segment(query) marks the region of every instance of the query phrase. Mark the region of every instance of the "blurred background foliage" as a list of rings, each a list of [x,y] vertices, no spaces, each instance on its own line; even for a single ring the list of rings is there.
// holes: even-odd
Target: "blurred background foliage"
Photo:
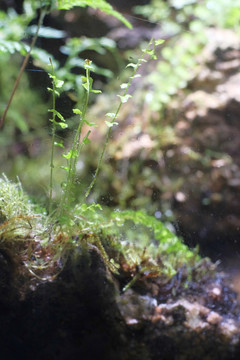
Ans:
[[[70,131],[76,120],[72,114],[72,106],[77,107],[82,97],[81,77],[83,73],[84,59],[88,58],[93,60],[95,88],[103,90],[103,94],[92,98],[88,117],[99,125],[92,135],[92,144],[78,161],[79,179],[79,193],[85,189],[96,169],[97,159],[106,131],[104,116],[106,112],[112,112],[117,106],[117,96],[120,92],[119,85],[127,80],[130,75],[129,69],[125,69],[126,63],[137,61],[141,49],[151,37],[161,38],[165,40],[158,53],[158,61],[149,61],[140,71],[142,77],[135,80],[130,91],[134,98],[125,107],[119,117],[119,126],[114,130],[106,159],[94,192],[89,201],[97,201],[113,207],[144,209],[165,221],[175,221],[174,205],[185,202],[186,194],[191,195],[191,180],[186,190],[186,176],[190,178],[195,174],[208,173],[213,161],[224,159],[228,167],[232,160],[229,154],[221,149],[211,148],[211,142],[201,149],[189,145],[189,137],[184,140],[179,136],[179,119],[181,112],[179,101],[193,92],[195,80],[201,69],[201,55],[209,40],[209,29],[230,29],[240,37],[240,7],[235,0],[189,0],[115,1],[110,3],[132,23],[133,30],[126,28],[118,19],[90,8],[75,8],[68,11],[56,10],[46,17],[30,60],[14,99],[0,137],[1,171],[13,179],[18,175],[27,191],[42,202],[48,190],[50,141],[49,116],[50,98],[47,88],[49,84],[48,72],[49,56],[52,59],[57,77],[65,82],[62,92],[57,101],[57,109],[67,119]],[[2,0],[0,7],[0,114],[3,111],[24,55],[36,28],[37,14],[30,1]],[[197,183],[201,193],[200,206],[212,201],[207,194],[210,187]],[[56,171],[56,199],[64,175],[60,169]],[[67,145],[71,138],[70,132],[59,131],[57,135]],[[61,152],[59,151],[57,165],[61,165]],[[183,155],[178,151],[184,144],[185,148]],[[191,204],[193,212],[200,209]]]

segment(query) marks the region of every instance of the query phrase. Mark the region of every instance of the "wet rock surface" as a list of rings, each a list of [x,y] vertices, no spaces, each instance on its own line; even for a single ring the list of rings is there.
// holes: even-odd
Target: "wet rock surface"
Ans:
[[[176,124],[176,130],[181,142],[177,152],[186,180],[179,190],[186,196],[182,200],[175,195],[174,209],[180,228],[187,238],[189,234],[195,234],[203,246],[213,248],[217,246],[220,252],[223,245],[223,250],[239,248],[239,235],[240,223],[239,212],[240,200],[239,189],[240,167],[239,159],[240,145],[239,109],[240,111],[239,67],[240,51],[239,38],[231,30],[223,30],[209,29],[209,42],[202,54],[201,61],[201,70],[191,85],[191,93],[181,103],[181,114]],[[196,152],[191,156],[196,159],[190,163],[184,161],[185,155],[192,151]],[[199,223],[199,214],[202,218]]]
[[[126,346],[125,327],[114,300],[114,288],[98,255],[94,253],[89,257],[79,255],[77,259],[68,264],[60,276],[51,282],[34,281],[34,286],[29,283],[23,294],[22,289],[12,287],[15,294],[14,302],[10,300],[5,306],[1,306],[1,312],[0,316],[1,322],[1,358],[6,360],[19,359],[74,359],[124,359],[123,354]]]
[[[170,286],[162,286],[159,278],[147,279],[122,293],[119,287],[118,279],[110,276],[97,252],[93,250],[88,255],[80,253],[72,257],[61,274],[51,282],[35,281],[35,285],[28,283],[24,293],[17,286],[11,288],[15,295],[7,304],[1,306],[0,318],[1,322],[1,358],[6,360],[15,359],[79,359],[98,360],[127,359],[145,360],[224,359],[238,359],[240,355],[240,327],[239,314],[240,308],[237,297],[228,284],[228,280],[224,274],[218,272],[212,275],[208,272],[198,280],[194,279]]]

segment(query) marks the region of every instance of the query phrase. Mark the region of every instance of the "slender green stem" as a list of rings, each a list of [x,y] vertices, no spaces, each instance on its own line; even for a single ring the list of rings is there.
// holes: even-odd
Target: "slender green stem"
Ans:
[[[85,91],[86,89],[85,95],[85,99],[83,105],[82,114],[81,112],[79,124],[73,141],[73,145],[71,151],[71,155],[69,160],[68,169],[68,174],[65,187],[64,189],[64,193],[62,197],[61,202],[59,209],[60,209],[60,215],[64,209],[62,208],[72,200],[70,199],[72,188],[74,183],[74,179],[76,174],[76,169],[77,161],[79,157],[81,151],[84,144],[81,140],[82,127],[83,127],[88,105],[89,100],[90,88],[90,71],[88,67],[86,67],[86,84]]]
[[[54,75],[54,70],[51,58],[50,57],[50,61],[52,72],[53,77],[52,78],[52,108],[53,112],[52,119],[52,140],[51,149],[50,168],[50,184],[49,203],[49,214],[51,214],[52,210],[52,206],[53,200],[52,202],[53,194],[53,181],[54,161],[54,154],[56,130],[56,112],[55,114],[56,106],[56,87]]]
[[[98,161],[97,169],[96,169],[94,177],[92,181],[88,187],[86,192],[85,195],[85,199],[88,197],[95,183],[100,170],[105,152],[110,138],[112,127],[109,127],[106,137],[105,142]],[[130,78],[127,84],[126,88],[124,92],[123,97],[127,95],[128,91],[134,77],[144,58],[144,56],[147,52],[153,41],[153,39],[151,39],[147,47],[143,52],[143,53],[141,57],[136,64],[134,68],[133,74]],[[118,115],[123,104],[123,102],[121,98],[119,99],[121,99],[117,109],[111,123],[114,123],[117,118]]]
[[[16,91],[22,76],[24,70],[28,62],[30,55],[38,37],[39,31],[46,13],[43,8],[41,8],[37,27],[36,33],[32,40],[29,51],[25,57],[21,67],[14,85],[7,104],[4,112],[1,118],[0,123],[0,130],[4,122],[8,111],[11,104]]]
[[[80,122],[79,121],[79,126],[75,137],[75,141],[74,148],[76,151],[76,153],[74,157],[73,158],[73,176],[75,176],[77,161],[79,157],[83,144],[81,141],[81,135],[82,129],[86,115],[89,100],[90,86],[89,80],[90,78],[90,70],[86,68],[87,89],[86,92],[86,96],[83,107],[82,114],[82,118]]]

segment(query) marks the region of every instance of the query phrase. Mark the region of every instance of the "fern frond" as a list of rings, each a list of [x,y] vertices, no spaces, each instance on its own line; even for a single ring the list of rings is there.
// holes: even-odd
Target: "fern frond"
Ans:
[[[57,5],[57,9],[62,10],[68,10],[76,6],[83,7],[84,7],[88,6],[94,8],[92,9],[97,9],[115,17],[125,24],[128,28],[132,28],[132,26],[130,22],[122,15],[117,11],[113,9],[113,7],[108,3],[104,0],[58,0]]]

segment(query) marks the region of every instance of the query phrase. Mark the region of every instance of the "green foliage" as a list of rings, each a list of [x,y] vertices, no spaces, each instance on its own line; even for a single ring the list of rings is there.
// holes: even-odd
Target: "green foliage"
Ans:
[[[28,10],[28,12],[33,12],[40,8],[45,8],[49,12],[56,10],[69,10],[75,7],[86,7],[88,6],[94,9],[100,10],[110,15],[115,17],[125,24],[127,27],[132,28],[131,24],[126,19],[126,18],[112,8],[112,6],[105,0],[25,0],[24,3],[25,10]]]
[[[65,262],[67,251],[81,246],[96,250],[102,258],[107,268],[117,276],[125,276],[133,279],[122,289],[125,290],[140,278],[162,276],[169,279],[185,265],[190,275],[195,263],[200,259],[195,251],[190,251],[177,236],[171,233],[160,221],[139,211],[116,211],[107,216],[99,204],[84,204],[73,207],[68,216],[71,222],[63,227],[53,223],[52,217],[47,217],[43,210],[32,204],[28,197],[24,194],[20,182],[14,184],[4,176],[0,180],[0,213],[2,217],[0,227],[0,248],[15,258],[19,267],[25,266],[30,273],[42,279],[52,279],[61,271]]]
[[[77,205],[74,210],[74,218],[76,223],[78,223],[82,230],[90,229],[94,229],[95,233],[102,232],[106,235],[114,235],[112,242],[117,249],[122,253],[129,266],[141,266],[143,251],[145,256],[150,262],[156,266],[155,270],[160,274],[164,274],[168,276],[172,276],[184,265],[193,265],[199,258],[195,251],[191,251],[186,245],[182,243],[181,239],[171,232],[162,222],[151,216],[146,215],[145,212],[129,210],[121,211],[117,210],[106,216],[99,204],[90,204],[92,205],[82,204],[81,206]]]
[[[80,54],[85,51],[90,50],[94,51],[101,55],[106,55],[107,51],[111,53],[115,56],[116,50],[116,43],[112,40],[104,37],[100,38],[86,38],[74,38],[68,39],[65,45],[60,48],[62,53],[68,56],[63,68],[59,69],[59,77],[64,77],[66,80],[72,73],[72,68],[84,68],[85,63],[83,59],[79,58]],[[112,77],[112,72],[107,69],[101,68],[92,63],[92,67],[94,68],[94,72],[101,75],[108,77]],[[65,90],[71,89],[73,85],[71,79],[69,78],[70,82]]]
[[[52,144],[51,148],[50,173],[50,184],[49,205],[49,213],[53,212],[52,211],[52,202],[53,186],[53,182],[54,160],[54,147],[57,146],[64,146],[60,143],[57,143],[55,140],[56,136],[56,132],[57,126],[61,126],[60,127],[65,129],[67,126],[65,120],[61,114],[57,111],[56,110],[56,96],[59,96],[59,92],[56,90],[62,87],[63,83],[63,81],[58,80],[54,74],[54,70],[53,65],[51,59],[50,60],[51,70],[51,74],[49,74],[49,76],[52,80],[52,88],[48,88],[48,90],[52,92],[52,109],[49,110],[49,112],[52,112],[52,117],[49,122],[52,122]],[[56,122],[56,116],[60,121]]]
[[[65,63],[60,66],[59,63],[52,55],[41,49],[35,48],[32,52],[34,59],[34,64],[48,72],[49,57],[50,57],[54,67],[54,72],[56,77],[63,82],[61,89],[61,92],[66,92],[68,96],[78,103],[84,95],[84,90],[82,86],[82,75],[77,74],[76,71],[80,72],[85,69],[85,60],[81,58],[81,54],[85,51],[91,50],[105,56],[107,52],[112,54],[113,58],[116,56],[116,44],[113,40],[105,38],[87,38],[83,37],[81,38],[73,38],[67,39],[65,45],[61,46],[60,50],[66,57]],[[111,70],[98,66],[92,62],[91,65],[93,72],[108,78],[112,78],[113,74]]]
[[[90,60],[86,59],[84,65],[85,74],[80,77],[79,83],[83,93],[82,101],[78,108],[73,109],[73,113],[78,116],[79,120],[75,130],[71,148],[67,151],[64,144],[57,137],[57,129],[65,130],[68,126],[64,117],[56,108],[56,98],[64,87],[65,78],[69,81],[68,72],[76,64],[78,53],[88,48],[95,48],[98,53],[114,47],[109,41],[92,39],[87,42],[71,39],[63,49],[69,57],[65,67],[65,74],[61,73],[57,63],[50,58],[50,69],[49,74],[52,84],[48,89],[52,96],[51,118],[49,120],[52,126],[52,140],[50,162],[49,214],[39,214],[36,208],[23,193],[20,183],[16,184],[11,183],[6,177],[0,180],[0,212],[3,222],[0,226],[0,242],[3,249],[14,252],[16,243],[19,251],[19,264],[25,265],[31,273],[42,279],[53,278],[62,268],[67,250],[85,246],[98,252],[109,270],[119,276],[126,272],[132,280],[124,287],[124,291],[140,278],[158,276],[172,277],[184,264],[190,268],[198,258],[195,252],[190,251],[177,236],[173,234],[159,221],[141,212],[128,211],[122,212],[116,212],[106,215],[99,204],[88,204],[87,199],[95,183],[102,164],[111,133],[113,127],[118,125],[117,119],[122,105],[131,100],[129,89],[134,79],[141,75],[136,73],[149,56],[152,61],[156,59],[156,46],[162,44],[162,40],[155,41],[151,40],[136,63],[132,62],[126,66],[133,71],[128,81],[121,84],[122,93],[119,97],[119,103],[115,112],[105,114],[107,131],[106,138],[101,150],[96,170],[92,181],[82,196],[81,203],[75,204],[75,188],[79,186],[79,181],[77,177],[77,163],[82,149],[90,143],[91,128],[97,125],[93,122],[88,120],[87,113],[90,95],[101,92],[94,89],[91,73],[95,70]],[[30,28],[29,33],[35,32],[34,40],[29,48],[25,63],[27,61],[38,35],[43,36],[62,37],[63,33],[56,32],[42,27],[42,22],[45,14],[55,9],[61,9],[68,10],[75,6],[89,6],[103,11],[118,18],[128,26],[131,25],[104,0],[63,1],[35,1],[25,0],[24,6],[29,15],[28,20],[32,17],[37,9],[41,9],[40,16],[37,28]],[[61,148],[64,152],[62,156],[67,165],[61,166],[66,173],[66,180],[62,185],[62,193],[60,204],[53,204],[54,195],[55,167],[55,147]],[[16,85],[18,83],[25,66],[23,63]],[[141,237],[135,236],[139,228],[141,233]],[[15,51],[13,47],[3,51]],[[20,42],[20,38],[11,41]],[[48,54],[42,52],[43,57]]]
[[[85,66],[86,76],[82,76],[82,86],[85,91],[85,96],[83,101],[81,110],[79,109],[73,109],[74,113],[79,115],[79,123],[74,137],[72,146],[68,153],[63,155],[67,162],[67,165],[62,168],[67,171],[67,178],[64,184],[63,189],[63,194],[60,205],[58,215],[60,219],[64,212],[69,210],[69,207],[72,202],[72,192],[75,181],[76,175],[76,169],[77,161],[79,157],[81,151],[84,145],[86,145],[90,142],[89,137],[91,131],[89,130],[86,135],[82,138],[82,131],[84,123],[90,127],[97,125],[86,120],[86,115],[89,99],[90,93],[99,93],[99,90],[94,90],[92,87],[93,80],[90,75],[92,69],[90,60],[85,60]],[[55,142],[55,139],[52,141]]]
[[[24,36],[24,32],[28,24],[32,19],[33,18],[33,14],[26,14],[26,13],[22,15],[17,14],[13,9],[9,9],[6,13],[2,11],[0,11],[0,26],[1,42],[3,41],[5,43],[10,42],[9,46],[11,46],[13,43],[17,45],[18,43],[18,47],[21,47],[21,43],[19,43]]]
[[[168,276],[173,276],[181,266],[193,264],[199,257],[185,245],[182,242],[178,237],[168,230],[166,226],[154,217],[146,215],[143,211],[134,211],[128,210],[120,212],[116,212],[111,215],[114,221],[119,228],[125,229],[124,224],[130,220],[135,226],[128,225],[128,232],[125,233],[129,236],[123,240],[123,253],[126,253],[127,258],[132,259],[139,265],[141,265],[141,256],[144,251],[144,256],[148,258],[151,262],[156,264],[159,274],[164,274]],[[139,234],[138,227],[140,225],[152,232],[146,237],[142,236],[138,239],[135,233]],[[141,236],[143,233],[141,230]]]
[[[9,220],[12,218],[19,216],[32,216],[35,214],[34,207],[30,202],[29,198],[24,194],[21,184],[19,181],[16,184],[9,181],[5,175],[0,179],[0,214],[1,218],[5,220]]]
[[[63,193],[57,213],[59,220],[64,223],[66,220],[66,213],[68,213],[74,199],[74,187],[79,184],[76,181],[76,172],[77,162],[81,151],[84,146],[90,143],[89,137],[91,130],[87,131],[86,135],[82,137],[83,126],[86,125],[91,128],[97,126],[96,124],[87,120],[86,116],[89,99],[91,93],[96,94],[100,92],[99,90],[93,90],[93,80],[90,74],[94,69],[90,60],[86,59],[84,68],[85,66],[86,75],[82,76],[81,83],[85,93],[85,95],[82,100],[81,109],[73,109],[74,114],[79,115],[79,121],[73,141],[72,146],[68,152],[62,155],[67,163],[66,165],[61,168],[67,172],[67,176],[66,180],[63,184]],[[123,95],[119,95],[120,101],[116,111],[113,113],[107,113],[106,116],[111,120],[106,122],[108,129],[105,142],[101,151],[96,171],[94,177],[85,194],[84,201],[88,196],[96,181],[97,176],[101,167],[106,148],[110,137],[111,131],[113,126],[118,124],[116,120],[122,105],[128,101],[132,96],[127,93],[132,82],[139,75],[135,73],[146,59],[143,57],[146,55],[154,59],[155,59],[155,50],[156,42],[151,40],[145,50],[143,50],[142,55],[136,64],[132,63],[127,66],[133,67],[133,73],[128,82],[121,85],[121,88],[124,90]],[[55,97],[59,95],[58,89],[63,86],[63,81],[58,80],[55,74],[52,62],[51,60],[51,74],[48,74],[52,80],[52,88],[49,88],[52,94],[53,99],[53,103],[51,111],[53,116],[50,120],[52,123],[52,144],[50,169],[50,188],[49,211],[51,214],[52,208],[53,181],[54,159],[54,146],[62,147],[64,150],[64,144],[55,141],[56,133],[56,127],[66,128],[67,126],[64,118],[55,108]],[[157,42],[158,44],[162,42]]]
[[[154,23],[161,23],[161,29],[169,38],[161,53],[163,61],[159,62],[156,70],[148,78],[149,83],[153,85],[153,91],[147,93],[147,99],[153,110],[158,111],[164,107],[180,89],[186,88],[188,83],[195,75],[197,67],[197,56],[208,40],[206,30],[210,26],[231,28],[240,33],[240,13],[239,8],[234,0],[222,0],[217,2],[213,0],[205,0],[200,2],[195,0],[187,0],[179,1],[171,0],[167,2],[152,0],[149,5],[135,7],[135,12],[144,16],[150,21]]]
[[[131,28],[132,27],[130,23],[118,12],[114,10],[110,4],[107,1],[103,0],[58,0],[57,10],[58,9],[68,10],[76,6],[84,7],[89,6],[95,9],[101,10],[102,11],[117,18],[124,23],[127,27]]]
[[[213,0],[204,0],[200,2],[197,0],[185,0],[181,1],[175,0],[170,0],[166,2],[156,0],[152,0],[149,5],[141,6],[136,6],[135,9],[136,13],[140,14],[148,18],[152,22],[157,22],[161,21],[164,30],[169,29],[175,30],[177,32],[181,32],[189,27],[190,30],[198,24],[202,28],[206,26],[230,27],[234,26],[234,28],[240,30],[239,17],[239,6],[237,5],[235,0],[219,0],[217,3]]]
[[[125,290],[140,278],[159,276],[170,278],[178,272],[183,267],[185,266],[190,275],[193,268],[200,258],[197,254],[197,250],[191,250],[183,243],[181,239],[174,234],[161,222],[155,218],[147,215],[141,211],[135,211],[131,210],[110,212],[110,215],[106,215],[100,205],[94,203],[90,205],[84,204],[76,206],[73,211],[74,222],[80,229],[80,236],[83,240],[87,232],[94,235],[94,239],[100,239],[104,247],[101,252],[107,267],[116,274],[127,271],[134,280],[126,285]]]
[[[80,109],[73,109],[74,113],[79,116],[79,123],[73,141],[71,149],[63,155],[67,163],[64,169],[67,173],[66,181],[63,187],[63,192],[60,204],[55,213],[53,212],[54,150],[55,146],[65,149],[63,144],[56,142],[56,130],[58,126],[62,128],[67,126],[64,118],[55,108],[56,98],[59,94],[58,90],[63,86],[63,82],[56,77],[51,59],[50,61],[51,71],[49,75],[52,81],[52,87],[48,89],[52,94],[53,103],[50,111],[52,115],[50,121],[52,125],[52,144],[50,172],[50,195],[49,216],[40,216],[34,213],[34,208],[23,193],[20,184],[14,185],[5,178],[1,180],[2,190],[0,208],[5,221],[1,226],[2,244],[12,251],[13,246],[8,244],[21,241],[21,254],[26,260],[27,267],[31,273],[41,278],[46,278],[49,269],[56,274],[62,269],[52,269],[56,259],[64,258],[67,249],[82,246],[86,246],[94,249],[99,253],[109,270],[117,275],[126,271],[131,274],[132,280],[125,286],[124,291],[141,277],[157,276],[162,275],[169,277],[173,276],[184,263],[189,265],[197,258],[195,253],[191,251],[159,221],[141,212],[127,211],[113,213],[107,216],[103,213],[100,204],[87,204],[85,200],[95,183],[97,174],[101,166],[112,127],[117,124],[116,120],[122,105],[131,98],[128,91],[133,79],[137,77],[137,71],[145,60],[145,55],[155,59],[155,49],[156,43],[152,39],[147,47],[143,50],[142,55],[136,64],[131,62],[127,67],[133,68],[133,73],[128,82],[121,85],[123,92],[119,97],[119,103],[116,112],[105,114],[110,120],[106,122],[108,130],[106,138],[99,160],[95,176],[88,188],[83,203],[73,206],[73,189],[75,182],[77,161],[83,146],[90,142],[89,138],[90,130],[82,137],[82,129],[84,124],[91,127],[96,125],[86,119],[87,108],[90,94],[100,92],[93,89],[93,81],[89,73],[93,70],[90,60],[85,60],[85,68],[86,74],[82,78],[82,86],[85,92],[85,96]],[[141,236],[137,241],[136,232],[138,226],[142,226]],[[35,256],[35,251],[41,252],[42,256]],[[30,260],[32,256],[37,258],[35,262]],[[17,221],[20,225],[16,225]]]
[[[44,18],[46,14],[56,9],[60,10],[63,9],[69,9],[75,6],[91,6],[95,9],[103,10],[109,14],[116,16],[124,22],[126,26],[132,27],[127,20],[120,14],[112,9],[112,7],[105,0],[91,1],[63,1],[57,2],[54,0],[42,0],[34,2],[31,0],[25,0],[24,7],[27,13],[23,15],[25,22],[21,22],[22,17],[15,15],[16,24],[22,24],[19,38],[19,34],[17,39],[19,42],[22,36],[23,36],[26,25],[33,17],[37,15],[37,9],[39,9],[38,23],[36,27],[35,33],[20,70],[14,85],[4,112],[0,121],[0,127],[2,127],[13,98],[23,73],[36,42],[36,41],[40,33],[44,37],[44,31],[41,31]],[[5,52],[9,51],[12,52],[16,51],[17,49],[23,53],[24,51],[24,47],[20,45],[18,48],[16,45],[16,39],[14,38],[15,41],[7,45],[6,41],[11,41],[11,37],[15,33],[15,29],[10,27],[10,38],[8,30],[4,30],[6,25],[11,25],[11,11],[9,16],[7,17],[1,13],[3,19],[1,26],[5,32],[5,38],[0,46],[0,51]],[[39,54],[44,55],[44,52],[35,50],[35,54]],[[62,37],[64,33],[58,32],[58,37]],[[47,37],[51,36],[48,28],[47,30]],[[56,37],[56,32],[52,31],[54,37]]]
[[[40,102],[35,92],[31,91],[26,79],[24,72],[17,74],[12,65],[21,60],[17,55],[9,61],[9,55],[19,51],[21,55],[27,55],[24,61],[23,71],[27,63],[30,52],[33,59],[34,65],[48,71],[49,58],[51,57],[57,82],[62,84],[62,89],[58,88],[59,93],[64,91],[75,101],[79,102],[84,96],[84,88],[82,85],[82,76],[74,73],[73,68],[84,68],[85,62],[79,56],[80,52],[96,49],[97,53],[104,54],[106,51],[114,53],[116,48],[115,42],[105,38],[96,39],[78,38],[68,39],[62,50],[67,56],[66,63],[60,67],[58,62],[48,53],[45,50],[25,44],[26,35],[34,35],[35,41],[37,36],[56,38],[60,38],[66,35],[64,32],[42,26],[42,21],[45,15],[58,7],[57,1],[39,1],[25,0],[23,6],[25,14],[19,15],[13,9],[9,9],[7,13],[0,11],[0,34],[1,74],[0,81],[2,91],[0,105],[0,109],[2,117],[0,124],[0,128],[3,123],[7,112],[14,121],[4,128],[4,132],[1,143],[7,144],[14,141],[15,134],[20,130],[20,134],[17,141],[21,141],[22,146],[29,147],[35,132],[34,129],[38,132],[38,137],[47,136],[47,128],[43,126],[44,117],[40,108]],[[62,121],[58,121],[61,114],[54,109],[50,109],[56,119],[54,126],[57,122],[57,127],[66,128],[67,124]],[[95,72],[108,77],[112,76],[112,71],[100,68],[93,64],[91,64]],[[27,26],[37,15],[38,9],[42,10],[39,20],[38,26]],[[24,92],[15,92],[21,77],[25,88]],[[29,118],[28,109],[32,111],[33,104],[40,109],[39,114],[33,114]],[[11,87],[12,77],[17,79],[11,94]],[[55,146],[62,147],[62,142],[57,140]],[[86,136],[82,143],[86,144],[89,140]],[[11,103],[11,97],[15,106],[8,108]],[[97,8],[97,4],[93,2],[94,8]],[[7,65],[9,71],[5,71]],[[89,123],[90,127],[94,124]],[[2,60],[6,58],[6,62]],[[25,99],[26,92],[28,93]]]

